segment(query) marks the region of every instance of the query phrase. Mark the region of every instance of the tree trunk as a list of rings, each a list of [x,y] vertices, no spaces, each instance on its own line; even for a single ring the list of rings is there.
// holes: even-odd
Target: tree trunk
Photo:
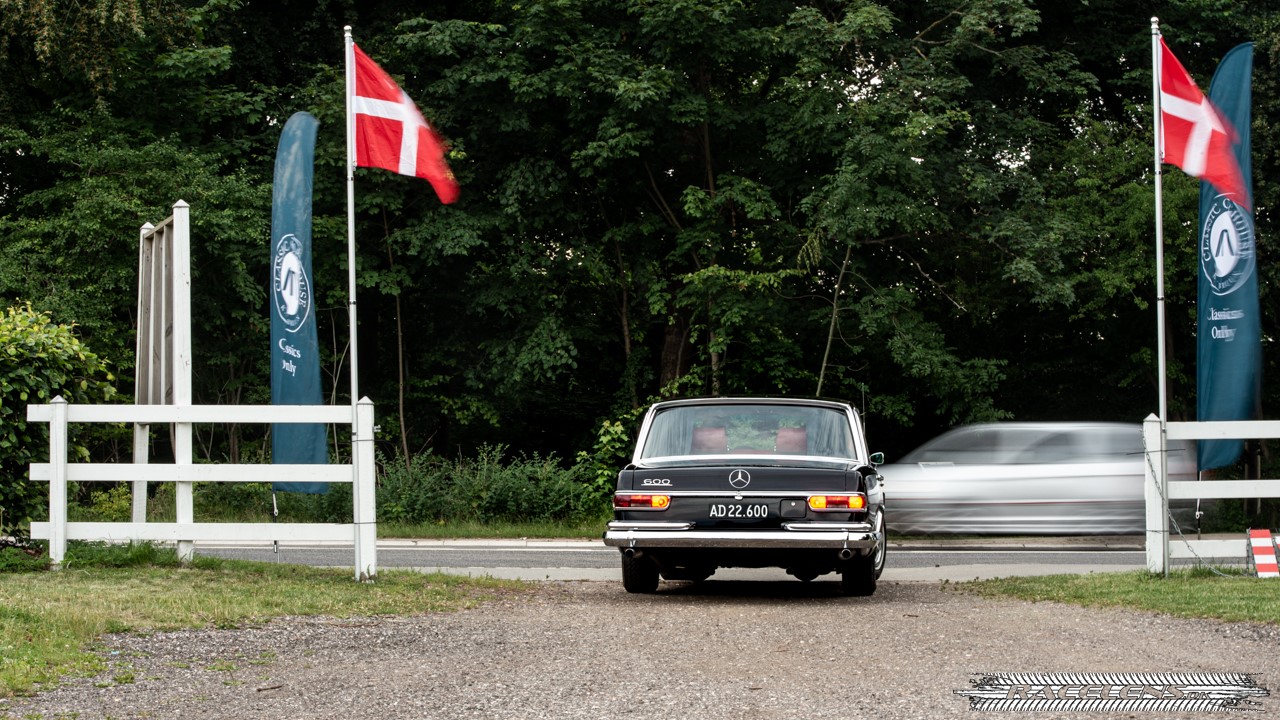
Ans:
[[[661,359],[661,367],[660,384],[663,388],[686,374],[689,367],[688,340],[688,321],[683,312],[677,311],[664,329],[664,335]]]
[[[401,288],[397,288],[394,300],[395,305],[398,391],[398,416],[400,431],[401,454],[407,470],[411,470],[411,461],[407,439],[405,404],[406,366],[402,317]],[[384,212],[384,237],[388,240],[386,248],[389,266],[393,271],[396,266],[394,257],[389,239],[390,231],[386,224],[386,218]]]
[[[822,397],[822,393],[826,370],[836,330],[843,282],[851,257],[852,245],[847,245],[846,254],[841,266],[831,300],[832,307],[827,338],[826,342],[815,396]]]
[[[629,283],[620,242],[615,241],[614,245],[615,255],[618,263],[619,285],[621,294],[619,311],[624,354],[624,374],[627,392],[633,409],[639,407],[639,398],[634,375],[631,369],[632,346],[631,331],[630,304]]]
[[[719,336],[714,326],[709,326],[707,333],[708,352],[710,363],[710,394],[718,397],[721,393],[721,368],[723,361],[722,354],[714,349],[717,345]],[[708,299],[707,306],[707,314],[709,325],[714,321],[715,315],[715,303]]]
[[[401,448],[402,454],[407,470],[411,470],[411,462],[407,440],[407,434],[405,404],[406,370],[406,363],[404,349],[401,297],[399,293],[395,297],[396,327],[398,367],[398,405]]]

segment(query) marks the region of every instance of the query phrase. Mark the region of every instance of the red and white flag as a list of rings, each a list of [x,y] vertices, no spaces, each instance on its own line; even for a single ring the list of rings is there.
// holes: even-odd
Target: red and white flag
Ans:
[[[350,106],[354,117],[355,163],[357,167],[375,167],[429,180],[442,203],[450,204],[458,198],[459,187],[445,160],[445,147],[443,141],[423,117],[415,104],[391,78],[353,42],[355,68],[353,95]]]
[[[1180,167],[1188,174],[1209,183],[1221,193],[1246,209],[1250,209],[1250,199],[1246,190],[1243,175],[1232,146],[1237,140],[1237,133],[1228,120],[1202,93],[1185,69],[1160,37],[1161,58],[1160,91],[1163,161]]]

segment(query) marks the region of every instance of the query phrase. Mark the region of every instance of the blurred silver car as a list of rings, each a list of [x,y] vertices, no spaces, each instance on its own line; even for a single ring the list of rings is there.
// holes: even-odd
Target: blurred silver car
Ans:
[[[961,533],[966,534],[1140,534],[1145,532],[1144,467],[1145,458],[1141,424],[1056,422],[1052,423],[1004,423],[969,425],[948,431],[907,454],[899,462],[881,466],[886,498],[886,519],[889,531],[903,534]],[[1193,444],[1171,446],[1168,463],[1171,479],[1195,479],[1196,467]],[[1194,501],[1175,510],[1175,518],[1184,529],[1194,525]]]

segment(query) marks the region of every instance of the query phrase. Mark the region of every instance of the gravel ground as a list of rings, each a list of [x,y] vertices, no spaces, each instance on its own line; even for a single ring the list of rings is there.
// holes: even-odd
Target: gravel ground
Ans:
[[[361,619],[283,618],[255,628],[106,637],[103,652],[112,667],[100,677],[74,680],[39,696],[0,702],[0,718],[210,718],[515,718],[701,718],[705,719],[846,718],[920,719],[1001,717],[1088,718],[1085,713],[976,713],[956,691],[968,688],[970,679],[989,672],[1250,673],[1272,693],[1242,717],[1280,717],[1280,628],[1171,618],[1151,614],[982,598],[933,583],[883,583],[873,598],[840,598],[831,582],[708,582],[698,586],[664,583],[658,595],[633,597],[611,582],[546,582],[533,589],[457,613]],[[1105,718],[1208,717],[1203,713],[1168,715],[1138,711],[1096,715]]]

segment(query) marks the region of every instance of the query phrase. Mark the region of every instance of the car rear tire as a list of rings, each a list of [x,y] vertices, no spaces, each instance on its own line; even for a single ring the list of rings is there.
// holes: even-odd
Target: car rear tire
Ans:
[[[841,573],[841,590],[847,596],[871,596],[876,591],[877,581],[883,572],[887,551],[887,542],[884,530],[884,515],[882,510],[877,516],[876,527],[880,535],[880,541],[873,550],[865,555],[858,555],[848,561]]]
[[[639,554],[630,556],[623,552],[621,559],[621,566],[624,589],[630,593],[651,593],[657,590],[659,582],[659,571],[656,565],[651,559]]]

